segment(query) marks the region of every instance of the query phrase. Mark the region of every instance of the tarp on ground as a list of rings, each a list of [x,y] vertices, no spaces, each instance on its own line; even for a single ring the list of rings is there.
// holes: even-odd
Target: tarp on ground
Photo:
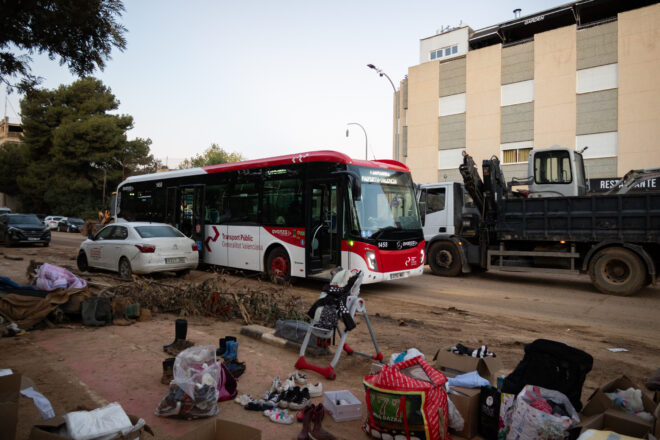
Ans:
[[[29,296],[18,294],[10,294],[6,295],[0,299],[0,314],[9,320],[16,322],[19,328],[27,330],[33,327],[44,319],[54,310],[58,307],[68,302],[71,296],[76,294],[80,294],[86,297],[91,297],[91,295],[86,287],[81,289],[68,289],[70,290],[59,289],[48,293],[44,298]]]

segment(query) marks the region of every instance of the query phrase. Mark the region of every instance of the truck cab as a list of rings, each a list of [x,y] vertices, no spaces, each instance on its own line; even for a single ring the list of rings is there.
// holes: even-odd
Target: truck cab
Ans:
[[[528,172],[529,198],[537,198],[567,196],[581,196],[586,195],[588,190],[582,154],[571,148],[555,146],[548,148],[531,150],[528,164]]]

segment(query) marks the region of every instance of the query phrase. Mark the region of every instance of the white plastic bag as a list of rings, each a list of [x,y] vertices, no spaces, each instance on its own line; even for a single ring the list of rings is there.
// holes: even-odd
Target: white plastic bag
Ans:
[[[171,382],[168,394],[163,398],[155,412],[156,415],[168,417],[172,416],[186,418],[210,417],[220,413],[217,405],[218,397],[218,384],[222,370],[221,364],[216,360],[215,351],[215,346],[199,346],[186,349],[177,355],[173,369],[174,380]]]
[[[67,427],[68,435],[75,440],[89,440],[113,434],[129,429],[133,426],[129,418],[119,403],[114,402],[104,407],[89,411],[78,411],[67,413],[64,417]]]
[[[537,386],[526,385],[516,398],[510,428],[506,440],[535,440],[541,438],[548,440],[563,440],[568,434],[568,429],[580,422],[578,415],[568,398],[562,393],[558,391],[545,389]],[[532,402],[543,399],[563,406],[569,416],[562,416],[555,414],[550,414],[534,407]]]

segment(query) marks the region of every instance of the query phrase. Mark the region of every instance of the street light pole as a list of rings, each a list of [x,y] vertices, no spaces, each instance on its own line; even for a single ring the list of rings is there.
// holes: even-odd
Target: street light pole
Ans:
[[[350,122],[352,123],[347,123],[347,125],[356,125],[360,127],[364,133],[365,137],[365,160],[368,160],[368,142],[367,133],[364,127],[360,124],[355,122]],[[349,134],[349,130],[347,127],[346,132],[346,136],[347,138]]]
[[[393,82],[389,76],[381,69],[372,64],[368,64],[367,67],[374,70],[378,73],[380,77],[386,77],[390,83],[393,89],[394,94],[396,99],[395,104],[396,108],[395,113],[396,119],[395,140],[395,144],[394,159],[399,161],[399,124],[400,126],[399,118],[400,120],[399,111],[399,95],[395,86]]]

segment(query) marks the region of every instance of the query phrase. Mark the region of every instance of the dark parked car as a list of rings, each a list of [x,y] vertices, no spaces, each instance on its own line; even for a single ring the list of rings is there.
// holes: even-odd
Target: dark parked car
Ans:
[[[21,243],[40,243],[46,246],[50,245],[51,235],[49,228],[43,224],[35,214],[5,214],[0,216],[0,242],[9,245]]]
[[[64,217],[59,221],[58,226],[58,231],[63,232],[80,232],[80,229],[85,222],[81,218],[69,217]]]

